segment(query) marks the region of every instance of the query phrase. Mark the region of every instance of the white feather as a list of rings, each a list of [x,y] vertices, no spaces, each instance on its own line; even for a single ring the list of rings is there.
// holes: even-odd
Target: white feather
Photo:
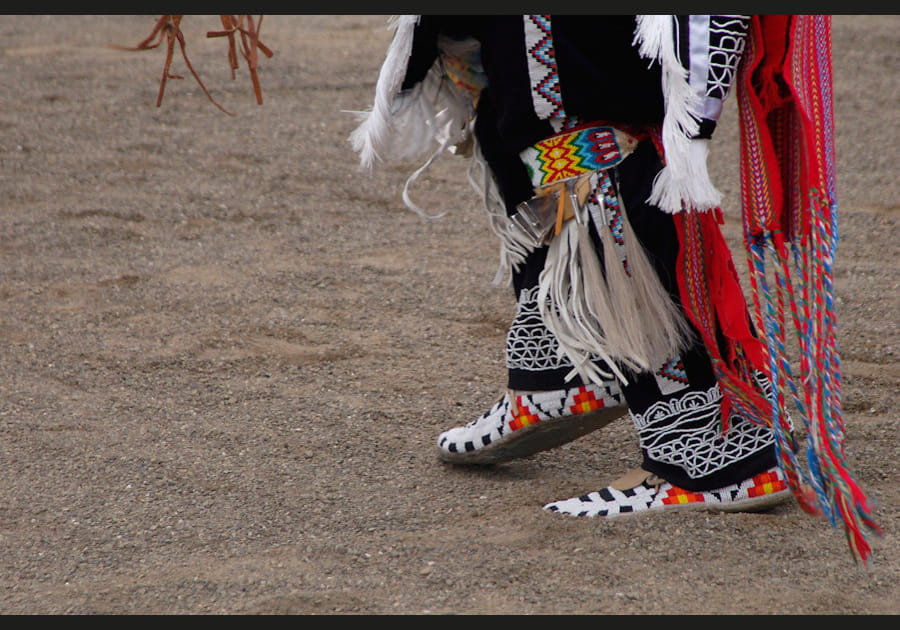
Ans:
[[[395,114],[395,99],[399,93],[412,49],[414,29],[419,19],[419,15],[402,15],[389,17],[388,28],[395,28],[394,35],[379,73],[376,85],[374,102],[370,110],[365,112],[348,112],[357,115],[360,124],[350,135],[350,143],[360,156],[360,164],[363,169],[371,170],[377,160],[384,160],[378,149],[388,143],[392,131],[391,119]]]

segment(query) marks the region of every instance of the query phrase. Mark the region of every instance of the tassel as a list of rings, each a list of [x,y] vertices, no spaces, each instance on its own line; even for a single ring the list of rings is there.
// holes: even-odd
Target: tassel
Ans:
[[[597,191],[596,200],[599,216],[595,217],[595,229],[599,236],[603,253],[604,267],[608,290],[609,310],[616,315],[613,321],[618,324],[613,334],[617,342],[616,355],[625,358],[629,367],[635,371],[647,371],[663,362],[665,356],[654,359],[648,355],[649,346],[648,340],[652,337],[646,333],[656,331],[644,329],[645,323],[634,292],[630,278],[625,268],[625,261],[620,255],[610,229],[610,214],[603,200],[603,192]]]
[[[654,180],[652,192],[647,201],[670,213],[675,213],[687,209],[706,211],[718,208],[723,197],[713,184],[708,171],[708,139],[690,139],[664,122],[662,136],[665,149],[666,163]]]
[[[622,339],[616,356],[629,356],[632,362],[632,369],[651,370],[677,355],[686,347],[691,334],[689,326],[656,274],[624,211],[614,217],[612,208],[606,203],[606,195],[611,194],[616,207],[622,209],[623,205],[608,173],[601,173],[604,184],[598,187],[591,210],[604,253],[606,279],[608,284],[612,312],[617,314],[616,322],[620,324],[615,332]],[[613,237],[613,225],[617,218],[622,234],[622,246],[617,245]]]

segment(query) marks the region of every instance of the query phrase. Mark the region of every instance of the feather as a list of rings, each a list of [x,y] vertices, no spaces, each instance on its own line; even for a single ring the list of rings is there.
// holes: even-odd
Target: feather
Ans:
[[[376,161],[384,160],[378,149],[387,145],[392,132],[391,117],[397,113],[394,106],[395,97],[399,93],[412,49],[414,31],[419,19],[418,15],[391,16],[388,23],[390,28],[394,28],[394,35],[381,68],[376,84],[374,103],[368,112],[348,112],[356,115],[360,124],[351,134],[349,140],[354,149],[360,156],[361,167],[366,170],[372,170]]]

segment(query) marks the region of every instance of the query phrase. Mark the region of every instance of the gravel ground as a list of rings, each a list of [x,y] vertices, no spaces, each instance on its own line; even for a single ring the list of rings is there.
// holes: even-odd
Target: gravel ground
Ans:
[[[244,68],[231,80],[222,41],[204,38],[219,25],[215,15],[184,18],[191,60],[231,118],[212,106],[191,78],[169,82],[162,107],[155,106],[164,53],[112,51],[106,44],[135,44],[149,33],[154,16],[4,15],[0,25],[0,342],[0,614],[897,614],[900,553],[897,536],[898,208],[900,16],[837,15],[834,32],[841,241],[835,266],[849,465],[876,506],[884,536],[872,540],[875,558],[868,569],[854,564],[842,532],[788,504],[766,513],[654,515],[611,523],[555,516],[540,509],[546,502],[595,489],[637,463],[637,440],[627,420],[548,453],[492,468],[465,471],[438,463],[433,442],[439,431],[474,418],[493,403],[504,383],[503,338],[514,307],[510,291],[491,286],[498,250],[478,200],[469,190],[462,161],[447,155],[412,191],[418,202],[448,215],[428,222],[405,209],[399,193],[409,168],[389,168],[360,179],[346,138],[356,122],[346,111],[368,108],[389,35],[384,15],[267,16],[261,32],[276,56],[260,63],[265,105],[256,106]],[[735,111],[727,108],[713,148],[714,177],[726,195],[726,233],[740,262]]]

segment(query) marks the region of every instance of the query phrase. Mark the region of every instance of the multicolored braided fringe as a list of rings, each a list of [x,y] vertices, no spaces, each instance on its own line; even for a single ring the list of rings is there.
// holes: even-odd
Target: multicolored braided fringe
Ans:
[[[824,514],[835,528],[840,520],[854,556],[865,564],[872,553],[866,536],[882,531],[873,519],[871,505],[845,463],[840,360],[836,340],[833,274],[837,235],[830,15],[768,15],[754,16],[736,83],[740,119],[742,216],[756,324],[764,338],[775,400],[771,406],[780,460],[797,498],[806,511]],[[789,445],[787,407],[791,403],[807,432],[806,469]]]

